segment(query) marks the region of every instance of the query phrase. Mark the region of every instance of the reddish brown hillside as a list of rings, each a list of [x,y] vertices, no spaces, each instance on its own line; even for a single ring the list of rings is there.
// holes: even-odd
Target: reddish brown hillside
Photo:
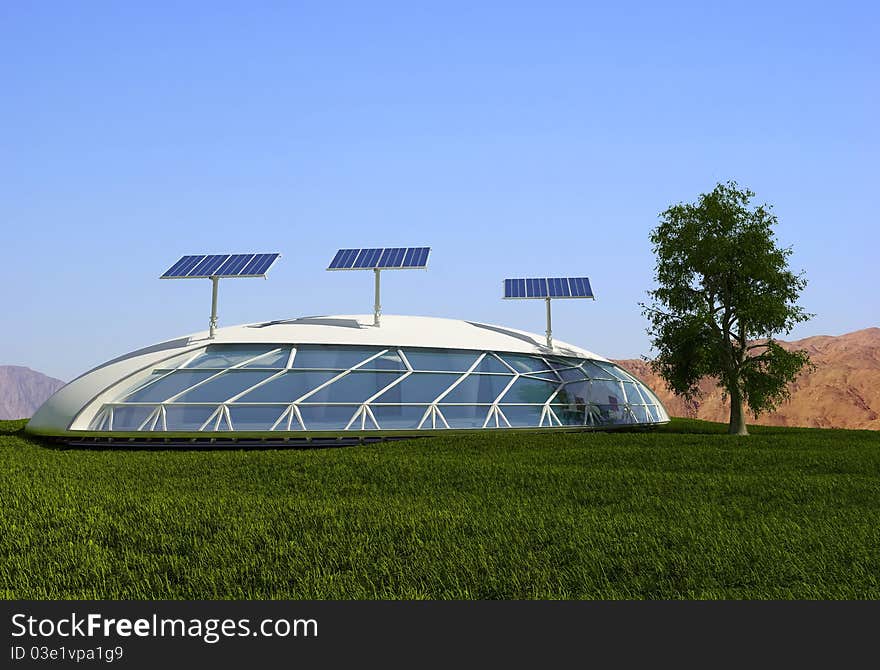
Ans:
[[[815,336],[792,342],[780,342],[786,349],[805,349],[816,366],[814,371],[802,374],[793,385],[791,399],[772,414],[762,415],[757,421],[750,417],[749,422],[766,425],[880,429],[880,328],[870,328],[839,336]],[[704,394],[695,407],[687,407],[682,400],[672,395],[661,380],[651,372],[647,362],[639,360],[619,360],[618,363],[647,383],[658,395],[671,415],[690,417],[726,422],[729,416],[729,406],[721,399],[721,391],[708,382],[701,384]]]

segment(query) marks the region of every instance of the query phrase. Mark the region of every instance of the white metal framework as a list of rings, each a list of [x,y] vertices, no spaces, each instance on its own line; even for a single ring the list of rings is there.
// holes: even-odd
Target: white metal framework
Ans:
[[[150,433],[183,432],[371,431],[510,428],[597,427],[658,423],[668,419],[657,398],[638,380],[608,361],[468,350],[448,350],[393,347],[329,347],[322,345],[216,345],[199,349],[160,364],[126,384],[117,396],[104,403],[89,425],[89,431]]]

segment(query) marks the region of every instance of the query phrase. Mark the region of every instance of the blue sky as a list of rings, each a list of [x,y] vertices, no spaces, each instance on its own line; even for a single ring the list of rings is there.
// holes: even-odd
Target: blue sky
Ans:
[[[66,380],[119,353],[207,327],[210,282],[160,282],[157,276],[183,253],[279,251],[284,255],[266,280],[227,281],[221,287],[220,325],[313,314],[370,312],[372,301],[370,276],[323,271],[337,247],[432,245],[429,271],[386,273],[382,283],[384,311],[482,320],[542,332],[543,304],[500,301],[501,278],[520,275],[589,275],[599,300],[560,302],[554,308],[554,335],[611,357],[636,357],[650,352],[639,304],[652,284],[653,259],[648,237],[660,211],[733,177],[776,208],[780,244],[793,246],[792,266],[810,280],[801,303],[817,316],[791,335],[838,334],[878,324],[877,266],[880,243],[877,208],[880,100],[880,11],[874,3],[379,3],[187,3],[9,2],[0,4],[0,219],[4,255],[0,275],[4,303],[0,363],[25,365]]]

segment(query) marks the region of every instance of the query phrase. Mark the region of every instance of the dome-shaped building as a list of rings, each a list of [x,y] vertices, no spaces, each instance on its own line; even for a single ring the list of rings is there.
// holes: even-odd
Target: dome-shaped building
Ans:
[[[549,350],[539,335],[503,327],[467,321],[411,316],[383,316],[381,327],[373,327],[373,315],[309,317],[220,328],[212,339],[204,332],[155,345],[109,361],[67,384],[42,406],[27,425],[27,431],[72,442],[181,443],[234,440],[239,444],[349,438],[361,439],[477,429],[575,430],[646,426],[667,422],[669,417],[658,399],[643,383],[610,361],[589,351],[558,341]]]

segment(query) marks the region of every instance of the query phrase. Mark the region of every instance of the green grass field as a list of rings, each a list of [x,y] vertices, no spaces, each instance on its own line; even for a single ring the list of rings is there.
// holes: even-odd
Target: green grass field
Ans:
[[[754,428],[752,438],[724,436],[721,425],[677,420],[655,433],[509,435],[488,432],[354,447],[301,450],[144,451],[56,449],[21,433],[24,422],[0,422],[0,596],[9,599],[411,599],[419,598],[544,599],[737,598],[880,599],[880,434],[866,431]]]

